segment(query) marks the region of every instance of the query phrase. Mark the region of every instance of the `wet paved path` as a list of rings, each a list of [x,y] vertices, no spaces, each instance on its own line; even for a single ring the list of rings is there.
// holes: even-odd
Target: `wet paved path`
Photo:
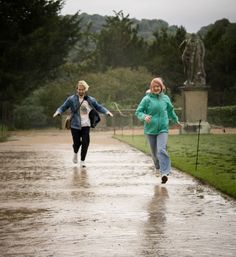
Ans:
[[[87,159],[87,169],[81,169],[71,162],[72,153],[70,133],[62,131],[50,131],[45,133],[37,132],[17,134],[9,141],[0,145],[0,256],[40,257],[44,256],[67,257],[152,257],[156,256],[171,257],[236,256],[236,201],[223,197],[215,191],[198,183],[191,177],[179,172],[175,171],[166,185],[160,185],[160,177],[156,177],[153,171],[151,158],[130,147],[111,138],[111,133],[94,132],[91,136],[91,143]]]

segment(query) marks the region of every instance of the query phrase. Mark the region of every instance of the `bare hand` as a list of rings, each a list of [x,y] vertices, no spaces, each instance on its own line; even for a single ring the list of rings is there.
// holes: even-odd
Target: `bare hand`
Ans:
[[[113,115],[109,110],[107,113],[108,116],[113,117]]]
[[[182,128],[182,124],[179,122],[176,123],[176,124],[179,129]]]
[[[53,114],[53,118],[54,118],[59,115],[61,114],[57,111]]]
[[[152,118],[152,116],[146,115],[145,116],[144,120],[148,123],[150,123]]]

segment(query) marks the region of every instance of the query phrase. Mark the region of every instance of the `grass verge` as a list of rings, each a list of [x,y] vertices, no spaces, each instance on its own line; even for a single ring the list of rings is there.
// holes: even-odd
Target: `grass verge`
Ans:
[[[169,135],[168,146],[168,151],[170,155],[172,163],[172,166],[187,173],[212,186],[224,193],[236,199],[236,134],[215,135],[211,134],[209,135],[201,135],[199,143],[198,160],[197,171],[196,169],[197,141],[197,135]],[[150,151],[145,136],[125,136],[116,136],[114,137],[148,154]]]

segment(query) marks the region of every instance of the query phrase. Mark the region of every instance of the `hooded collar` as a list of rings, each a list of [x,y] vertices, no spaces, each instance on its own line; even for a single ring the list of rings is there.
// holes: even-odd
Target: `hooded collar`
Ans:
[[[163,95],[163,92],[158,93],[160,94],[149,93],[149,96],[155,98],[156,97],[157,98]]]

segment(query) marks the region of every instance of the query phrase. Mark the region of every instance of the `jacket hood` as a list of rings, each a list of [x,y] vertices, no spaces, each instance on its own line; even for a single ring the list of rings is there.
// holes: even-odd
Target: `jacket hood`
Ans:
[[[148,95],[153,98],[163,96],[165,94],[162,92],[158,94],[149,93]]]

